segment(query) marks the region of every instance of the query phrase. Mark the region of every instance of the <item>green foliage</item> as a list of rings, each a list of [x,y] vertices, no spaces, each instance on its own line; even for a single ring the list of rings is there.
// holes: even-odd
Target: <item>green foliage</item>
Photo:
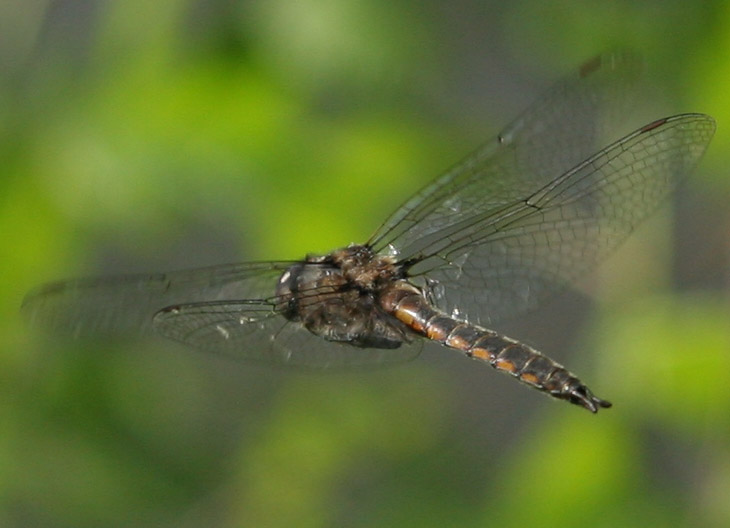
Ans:
[[[728,101],[727,10],[723,4],[666,2],[660,14],[631,3],[460,2],[444,4],[310,1],[197,2],[10,2],[0,7],[0,351],[0,526],[127,526],[521,526],[599,527],[666,526],[718,527],[730,525],[730,384],[730,312],[727,282],[728,217],[727,204]],[[720,125],[708,155],[681,198],[700,191],[710,213],[694,238],[708,240],[695,257],[711,284],[672,288],[672,259],[635,246],[616,256],[619,270],[631,270],[633,287],[617,288],[588,322],[575,368],[616,406],[595,416],[538,396],[447,350],[393,370],[324,376],[284,373],[192,354],[166,342],[64,343],[28,331],[17,314],[24,293],[39,283],[68,276],[199,266],[238,260],[296,258],[365,239],[386,215],[420,186],[503,126],[531,98],[509,87],[544,88],[563,71],[596,52],[616,45],[639,48],[662,84],[649,108],[711,113]],[[666,240],[667,222],[651,233]],[[517,73],[517,81],[488,76]],[[487,111],[500,119],[485,123]]]

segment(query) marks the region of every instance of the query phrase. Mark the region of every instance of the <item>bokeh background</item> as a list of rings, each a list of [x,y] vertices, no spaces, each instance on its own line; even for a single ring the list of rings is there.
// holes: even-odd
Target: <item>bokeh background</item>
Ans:
[[[3,0],[0,6],[0,525],[4,527],[283,527],[359,526],[730,527],[730,126],[730,4],[721,1],[507,2],[476,1],[194,0]],[[68,343],[26,328],[17,312],[25,292],[44,281],[92,274],[170,270],[246,260],[295,258],[366,239],[391,210],[427,181],[493,135],[557,78],[597,52],[616,47],[636,49],[645,57],[648,95],[622,133],[658,117],[693,110],[715,116],[719,129],[706,157],[688,184],[605,265],[547,308],[497,328],[566,363],[615,407],[597,415],[548,399],[446,349],[427,348],[418,360],[394,369],[320,375],[287,372],[200,355],[163,341]]]

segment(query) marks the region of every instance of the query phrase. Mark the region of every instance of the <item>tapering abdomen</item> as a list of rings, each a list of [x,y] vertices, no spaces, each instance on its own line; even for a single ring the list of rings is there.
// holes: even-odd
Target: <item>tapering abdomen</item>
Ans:
[[[524,383],[556,398],[563,399],[584,407],[594,413],[601,407],[611,407],[610,403],[594,396],[590,390],[577,378],[561,365],[531,347],[487,329],[452,318],[433,308],[417,288],[404,281],[399,281],[380,296],[380,303],[384,309],[418,334],[463,352],[469,357],[486,361],[497,370],[509,373]]]

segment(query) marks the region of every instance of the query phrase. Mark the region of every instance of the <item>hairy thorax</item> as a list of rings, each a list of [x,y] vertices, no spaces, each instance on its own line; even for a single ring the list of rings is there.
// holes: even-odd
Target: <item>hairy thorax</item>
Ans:
[[[361,347],[397,348],[405,341],[410,341],[411,335],[407,327],[387,314],[381,307],[380,296],[401,281],[401,272],[392,257],[375,254],[368,246],[351,245],[323,256],[308,256],[305,261],[293,265],[283,273],[278,282],[276,309],[289,320],[301,322],[309,331],[330,341],[338,341]]]

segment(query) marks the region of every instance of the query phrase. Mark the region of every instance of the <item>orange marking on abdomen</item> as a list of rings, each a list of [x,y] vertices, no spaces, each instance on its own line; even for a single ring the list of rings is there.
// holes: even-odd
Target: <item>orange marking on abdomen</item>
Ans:
[[[529,373],[522,373],[520,376],[521,381],[522,381],[529,384],[537,386],[540,385],[539,380],[539,379],[535,374]]]
[[[426,336],[430,339],[443,342],[447,338],[448,334],[443,328],[438,325],[431,324],[427,327],[426,332]]]
[[[491,360],[491,355],[488,350],[480,347],[475,346],[470,350],[471,357],[487,361]]]
[[[409,326],[410,326],[414,319],[413,314],[406,310],[402,309],[396,309],[393,314],[398,320]]]
[[[394,312],[395,317],[418,333],[424,333],[425,327],[421,323],[420,319],[417,314],[417,309],[411,309],[398,307]]]
[[[396,318],[417,332],[423,335],[426,330],[426,321],[434,314],[433,310],[427,303],[423,297],[413,294],[407,294],[399,301],[392,313]]]
[[[453,335],[453,330],[451,334],[446,340],[445,344],[450,347],[460,350],[467,350],[472,344],[462,337],[457,335]]]
[[[514,374],[516,372],[516,368],[513,362],[500,358],[498,358],[494,363],[495,368],[509,372]]]

